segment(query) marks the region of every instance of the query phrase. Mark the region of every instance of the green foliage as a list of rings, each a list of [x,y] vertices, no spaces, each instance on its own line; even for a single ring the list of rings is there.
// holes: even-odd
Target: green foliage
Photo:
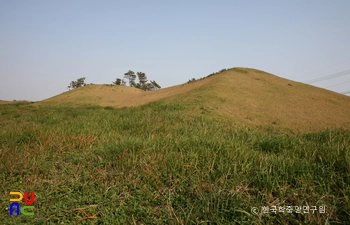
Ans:
[[[125,77],[128,81],[129,79],[129,86],[134,87],[135,83],[136,76],[134,72],[130,70],[124,74],[124,79]]]
[[[129,84],[132,88],[133,87],[146,91],[149,91],[156,90],[161,88],[161,86],[155,81],[154,80],[147,83],[147,77],[145,73],[141,72],[137,72],[137,77],[139,81],[138,83],[135,82],[136,78],[136,76],[134,72],[130,70],[128,72],[124,74],[125,76],[125,78],[129,79]]]
[[[192,83],[196,81],[196,79],[194,78],[190,79],[189,80],[187,83]]]
[[[141,89],[145,90],[146,84],[148,80],[147,81],[147,77],[145,73],[141,72],[137,72],[137,76],[139,80],[139,84],[140,88]]]
[[[238,68],[233,68],[234,71],[241,73],[248,73],[246,70]]]
[[[191,83],[195,82],[199,80],[202,80],[208,77],[221,73],[226,71],[227,69],[226,68],[221,70],[220,71],[209,74],[207,77],[203,77],[198,79],[193,78],[188,80],[187,83]]]
[[[151,79],[150,83],[148,83],[147,82],[146,87],[147,85],[146,90],[156,90],[161,88],[161,86],[154,80],[152,81]]]
[[[85,77],[81,77],[83,78],[78,78],[77,81],[71,81],[70,85],[66,88],[70,89],[74,89],[77,88],[84,86],[86,86],[85,79]]]
[[[125,80],[120,78],[116,78],[116,81],[112,82],[113,85],[118,85],[125,86],[126,85],[126,81]]]
[[[280,153],[281,151],[289,149],[288,140],[284,136],[278,135],[270,135],[258,140],[253,144],[253,148],[257,150],[260,150],[264,152]]]
[[[105,106],[104,109],[109,110],[114,110],[115,108],[111,106]]]
[[[118,85],[122,85],[122,79],[118,78],[117,77],[116,81],[115,81],[111,84]]]
[[[206,114],[190,113],[185,103],[169,104],[161,102],[153,102],[139,107],[118,109],[106,106],[69,107],[35,106],[27,104],[17,106],[9,104],[0,107],[0,180],[2,189],[0,199],[1,220],[3,224],[205,224],[325,224],[329,223],[346,224],[349,220],[350,204],[349,200],[350,192],[350,130],[330,129],[314,133],[300,134],[288,134],[269,129],[261,130],[235,125],[229,121]],[[35,191],[35,217],[22,216],[12,217],[8,215],[9,191]],[[261,206],[289,206],[326,206],[326,214],[316,213],[302,214],[292,213],[262,214]],[[257,216],[251,213],[251,207],[259,207],[260,211]],[[15,113],[22,115],[14,118]],[[207,110],[204,106],[198,110]]]
[[[226,71],[228,69],[225,68],[217,72],[214,72],[207,76],[208,77],[221,73]]]

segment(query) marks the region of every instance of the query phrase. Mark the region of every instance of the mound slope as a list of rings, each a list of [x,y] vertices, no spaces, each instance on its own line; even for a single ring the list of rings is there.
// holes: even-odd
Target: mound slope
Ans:
[[[146,92],[139,89],[125,86],[97,85],[91,85],[75,89],[58,95],[40,102],[37,104],[64,105],[98,105],[102,106],[125,107],[137,106],[162,99],[177,95],[186,93],[196,88],[204,85],[208,83],[208,80],[202,80],[202,81],[189,84],[185,84],[157,90],[156,91]]]
[[[281,78],[265,72],[253,69],[241,68],[234,68],[208,78],[209,83],[191,91],[185,95],[177,96],[182,101],[199,108],[198,112],[214,114],[231,118],[239,123],[250,124],[256,126],[263,126],[270,125],[276,127],[297,130],[317,130],[329,127],[339,127],[350,128],[350,97],[323,89],[301,83]]]
[[[258,70],[245,68],[233,68],[223,72],[192,83],[179,85],[154,91],[148,92],[133,88],[120,86],[94,85],[76,89],[43,101],[39,104],[86,104],[106,106],[123,107],[136,106],[159,100],[170,103],[185,104],[190,113],[203,113],[214,116],[221,116],[229,118],[238,123],[248,124],[256,126],[264,126],[268,125],[286,129],[317,130],[329,127],[341,127],[350,128],[350,97],[312,86],[278,77],[274,75]]]
[[[38,104],[61,105],[97,105],[106,106],[106,105],[123,107],[121,106],[128,106],[128,101],[134,97],[142,93],[143,91],[139,89],[122,86],[100,85],[90,85],[87,86],[68,91],[48,99],[42,101]]]
[[[23,103],[27,103],[30,101],[24,100],[14,100],[12,101],[0,100],[0,105],[3,104],[10,104]]]

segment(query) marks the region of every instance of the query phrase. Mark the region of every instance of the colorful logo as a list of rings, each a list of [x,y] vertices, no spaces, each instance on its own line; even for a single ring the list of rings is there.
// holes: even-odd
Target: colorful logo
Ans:
[[[31,192],[31,196],[29,201],[28,196],[28,192],[24,192],[24,199],[22,193],[18,192],[10,192],[10,202],[14,202],[10,204],[9,211],[10,216],[12,216],[14,211],[14,207],[16,210],[16,214],[18,217],[21,213],[24,215],[29,216],[33,216],[34,214],[34,212],[27,212],[26,209],[34,209],[34,206],[32,206],[35,200],[35,196],[34,192]],[[19,203],[23,198],[24,202],[26,205],[21,207]],[[17,198],[11,198],[11,195],[15,195],[19,197]]]

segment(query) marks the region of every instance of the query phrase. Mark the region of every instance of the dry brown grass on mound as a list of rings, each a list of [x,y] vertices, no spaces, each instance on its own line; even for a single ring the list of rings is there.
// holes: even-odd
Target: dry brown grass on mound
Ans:
[[[239,123],[257,126],[264,126],[268,125],[278,128],[286,129],[317,130],[329,127],[343,127],[350,128],[350,97],[339,94],[323,89],[285,79],[254,69],[234,68],[192,83],[179,85],[154,91],[146,92],[132,87],[98,85],[88,86],[69,91],[41,102],[37,104],[94,105],[121,107],[137,106],[162,99],[166,102],[187,104],[189,111],[185,113],[209,113],[214,116],[223,116]]]
[[[160,89],[155,91],[146,92],[139,89],[125,86],[96,85],[87,86],[75,89],[42,101],[37,104],[63,104],[68,105],[72,104],[85,105],[89,104],[92,105],[111,106],[116,107],[128,107],[142,105],[147,103],[183,93],[185,93],[195,88],[209,83],[209,80],[202,80],[197,82],[188,84],[184,84],[171,87],[167,88]]]
[[[143,92],[139,94],[134,96],[135,97],[129,100],[131,100],[127,106],[136,106],[163,99],[173,96],[177,96],[181,94],[185,94],[197,88],[206,85],[210,84],[210,80],[204,79],[206,80],[202,80],[192,83],[179,85],[161,89],[154,91],[147,92]]]
[[[78,88],[53,97],[40,102],[39,104],[49,104],[78,105],[85,105],[120,106],[127,106],[129,99],[143,92],[143,91],[138,89],[129,87],[121,86],[99,85],[91,85],[79,88]]]
[[[10,104],[14,102],[15,101],[8,101],[0,100],[0,104]]]
[[[0,104],[9,104],[22,103],[26,103],[30,102],[26,100],[20,100],[16,101],[18,100],[12,101],[10,101],[0,100]]]
[[[200,112],[199,108],[205,109],[212,114],[224,116],[232,119],[237,122],[257,126],[263,126],[270,125],[277,128],[308,130],[317,130],[329,127],[343,127],[350,128],[350,97],[346,96],[323,89],[300,83],[285,79],[260,71],[252,69],[240,68],[240,70],[229,70],[212,77],[210,85],[206,85],[185,95],[177,96],[183,102],[187,101],[191,105]],[[173,97],[170,101],[177,101]]]

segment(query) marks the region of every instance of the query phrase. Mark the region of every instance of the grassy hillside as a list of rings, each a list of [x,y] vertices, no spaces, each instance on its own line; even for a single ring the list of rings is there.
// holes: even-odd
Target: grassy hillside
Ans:
[[[39,103],[20,102],[0,105],[0,179],[2,185],[0,193],[0,216],[2,224],[240,224],[345,224],[350,218],[350,130],[348,126],[348,97],[306,85],[286,80],[257,70],[239,68],[226,71],[199,81],[147,93],[127,87],[90,86],[73,90]],[[9,191],[35,192],[34,216],[9,216]],[[301,212],[297,212],[297,206],[303,207]],[[319,207],[325,207],[324,213]],[[277,212],[272,211],[276,206]]]
[[[350,97],[339,94],[323,89],[292,81],[275,76],[259,70],[243,68],[234,68],[195,82],[149,92],[144,92],[138,89],[120,86],[97,85],[80,88],[62,94],[37,104],[92,105],[120,107],[136,106],[163,99],[170,103],[177,103],[184,102],[190,106],[189,113],[210,113],[214,116],[224,116],[240,124],[247,124],[257,127],[264,127],[269,125],[282,130],[303,131],[319,130],[331,127],[341,127],[350,128]]]
[[[15,101],[17,100],[12,101],[8,101],[0,100],[0,105],[3,104],[18,104],[27,103],[29,102],[25,100]]]
[[[177,101],[187,102],[191,105],[204,113],[216,114],[227,117],[241,124],[248,124],[258,127],[264,127],[268,125],[286,130],[298,130],[302,131],[319,130],[329,127],[343,127],[350,128],[350,97],[339,94],[323,89],[281,78],[258,70],[242,68],[235,68],[205,79],[207,83],[186,93],[175,96],[168,102]]]
[[[281,133],[268,126],[264,131],[245,126],[237,126],[230,119],[213,117],[209,114],[189,114],[190,107],[185,103],[168,103],[164,100],[132,108],[113,109],[109,107],[87,106],[76,107],[52,106],[35,107],[31,104],[2,105],[0,109],[0,144],[0,177],[1,187],[0,202],[1,216],[3,224],[196,224],[200,223],[229,224],[324,224],[330,222],[344,222],[349,220],[350,204],[349,200],[350,190],[350,130],[336,129],[300,134]],[[9,216],[9,191],[35,191],[35,216]],[[262,213],[262,207],[275,207],[299,206],[317,206],[317,211],[308,213]],[[326,213],[319,213],[319,206],[326,206]],[[252,211],[255,206],[259,211],[256,216]]]
[[[160,89],[155,91],[147,92],[143,91],[139,89],[126,86],[98,85],[90,85],[75,89],[53,97],[40,102],[36,105],[64,105],[68,106],[85,105],[94,105],[118,107],[128,107],[137,106],[169,97],[174,96],[185,93],[198,87],[204,85],[208,83],[207,81],[202,81],[186,85],[179,85],[167,88]]]
[[[42,101],[37,104],[40,105],[63,105],[67,106],[96,105],[106,106],[107,105],[112,105],[121,107],[124,106],[128,106],[130,100],[143,93],[143,91],[139,89],[123,86],[99,85],[89,85],[83,87],[68,91],[48,99]]]

